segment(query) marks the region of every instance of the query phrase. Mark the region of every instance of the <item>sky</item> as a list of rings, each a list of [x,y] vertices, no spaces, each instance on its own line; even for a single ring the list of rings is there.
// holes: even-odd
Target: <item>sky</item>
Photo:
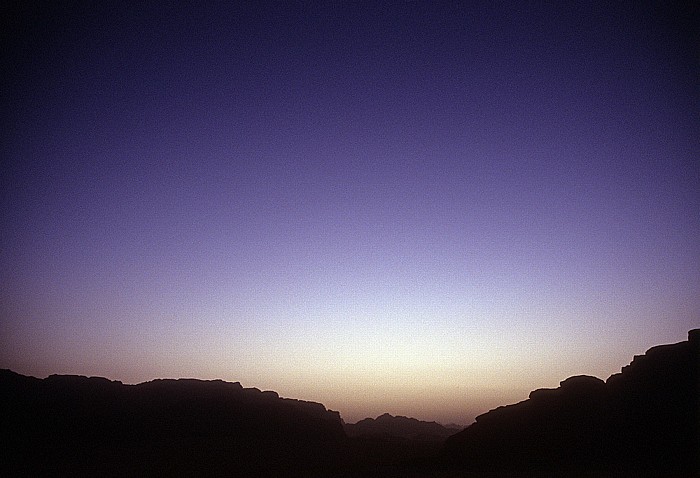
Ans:
[[[700,326],[700,70],[699,9],[690,2],[533,2],[198,2],[12,2],[3,6],[2,138],[0,288],[0,367],[41,378],[53,373],[102,376],[132,384],[156,378],[219,378],[325,404],[350,422],[385,413],[463,424],[494,407],[522,400],[534,389],[555,386],[570,375],[585,374],[606,378],[653,345],[686,340],[688,330]]]

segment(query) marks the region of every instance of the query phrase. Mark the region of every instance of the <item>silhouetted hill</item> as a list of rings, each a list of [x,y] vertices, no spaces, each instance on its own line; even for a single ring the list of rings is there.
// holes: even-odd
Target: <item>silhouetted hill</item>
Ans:
[[[54,375],[42,380],[17,374],[8,370],[0,370],[0,401],[2,405],[2,430],[0,434],[0,476],[57,476],[292,476],[338,469],[347,459],[347,439],[338,413],[326,410],[322,404],[279,398],[276,393],[244,388],[238,383],[192,380],[157,380],[137,385],[127,385],[102,378]]]
[[[699,394],[700,330],[691,330],[688,341],[650,348],[644,356],[638,356],[618,374],[613,375],[605,382],[594,377],[578,376],[562,381],[558,389],[543,389],[532,392],[528,400],[515,404],[498,408],[478,417],[475,423],[448,439],[442,453],[442,462],[470,470],[579,470],[609,472],[622,471],[646,471],[696,476],[700,451],[700,398]]]
[[[457,432],[459,430],[449,429],[435,422],[428,422],[402,416],[393,416],[389,414],[384,414],[374,419],[370,418],[366,418],[354,424],[344,424],[344,429],[349,437],[354,437],[368,435],[407,438],[405,439],[435,440],[440,441]]]
[[[375,476],[382,467],[387,474],[387,467],[392,468],[395,473],[400,472],[395,469],[404,470],[418,466],[423,467],[437,455],[447,437],[459,430],[449,429],[435,422],[428,422],[402,416],[393,416],[389,414],[383,414],[375,419],[369,418],[364,419],[354,424],[345,424],[344,428],[350,439],[352,461],[356,469],[374,469]]]

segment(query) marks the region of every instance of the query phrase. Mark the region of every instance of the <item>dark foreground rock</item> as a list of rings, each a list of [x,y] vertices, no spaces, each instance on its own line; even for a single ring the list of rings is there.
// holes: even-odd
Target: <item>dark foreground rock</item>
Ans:
[[[242,388],[240,384],[219,381],[181,380],[157,380],[137,385],[127,385],[101,378],[74,376],[51,376],[42,380],[2,370],[0,374],[1,429],[0,434],[0,476],[304,476],[340,469],[347,459],[347,440],[339,415],[320,404],[279,398],[276,393]]]
[[[654,347],[604,382],[594,377],[582,376],[568,378],[556,389],[545,389],[532,392],[529,399],[516,404],[498,408],[478,417],[475,423],[447,440],[441,456],[441,463],[464,470],[559,471],[564,470],[609,473],[613,472],[668,473],[674,476],[697,476],[700,453],[700,372],[700,330],[691,330],[688,341]]]

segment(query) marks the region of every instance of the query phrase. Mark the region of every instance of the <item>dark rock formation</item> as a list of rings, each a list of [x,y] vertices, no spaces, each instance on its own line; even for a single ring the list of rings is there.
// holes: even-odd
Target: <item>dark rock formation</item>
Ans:
[[[0,369],[0,476],[345,476],[479,476],[480,470],[502,476],[698,476],[700,451],[700,330],[693,330],[685,342],[654,347],[604,382],[594,377],[578,376],[565,379],[558,388],[534,390],[527,401],[498,408],[476,418],[476,423],[457,433],[436,423],[386,415],[344,426],[338,414],[317,403],[281,398],[275,392],[244,388],[239,383],[193,380],[159,380],[131,386],[105,379],[54,375],[43,380]]]
[[[654,347],[604,382],[594,377],[581,376],[568,378],[556,389],[537,390],[531,393],[529,399],[516,404],[498,408],[478,417],[475,423],[446,441],[442,454],[443,462],[469,470],[556,470],[643,471],[691,474],[698,471],[698,458],[700,454],[700,397],[699,393],[700,329],[689,332],[689,340],[676,344]]]
[[[303,475],[338,469],[347,459],[347,439],[338,413],[326,410],[321,404],[279,398],[276,393],[242,388],[240,384],[220,381],[180,380],[157,380],[137,385],[126,385],[104,379],[75,376],[51,376],[43,380],[0,370],[0,401],[2,405],[0,435],[0,475],[5,476],[248,476]]]
[[[344,427],[346,432],[349,437],[368,435],[405,438],[410,439],[435,440],[443,440],[456,432],[456,430],[447,428],[435,422],[428,422],[402,416],[393,416],[389,414],[383,414],[375,419],[369,418],[364,419],[354,424],[345,424]]]
[[[373,469],[375,473],[382,469],[385,474],[400,476],[419,467],[423,469],[431,466],[433,460],[440,450],[446,438],[460,430],[448,429],[435,422],[428,422],[406,417],[383,414],[375,419],[367,418],[356,423],[343,425],[350,440],[352,461],[356,469]]]

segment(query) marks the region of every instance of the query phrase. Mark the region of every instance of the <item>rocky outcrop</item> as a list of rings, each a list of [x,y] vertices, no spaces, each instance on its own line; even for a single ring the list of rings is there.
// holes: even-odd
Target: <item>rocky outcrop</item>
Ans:
[[[292,476],[338,469],[347,460],[347,440],[339,415],[320,404],[279,398],[276,393],[244,388],[239,383],[193,380],[157,380],[137,385],[125,385],[102,378],[54,375],[42,380],[2,370],[0,374],[0,401],[3,405],[2,412],[0,474],[4,476],[26,475],[31,476],[273,476],[277,474]]]
[[[694,330],[689,333],[689,340],[681,343],[654,347],[604,382],[594,377],[581,376],[568,378],[556,389],[537,390],[531,393],[529,399],[516,404],[498,408],[478,417],[475,423],[448,439],[442,453],[442,462],[468,469],[547,470],[575,469],[580,470],[680,472],[697,472],[700,447],[700,398],[699,393],[700,331]]]

